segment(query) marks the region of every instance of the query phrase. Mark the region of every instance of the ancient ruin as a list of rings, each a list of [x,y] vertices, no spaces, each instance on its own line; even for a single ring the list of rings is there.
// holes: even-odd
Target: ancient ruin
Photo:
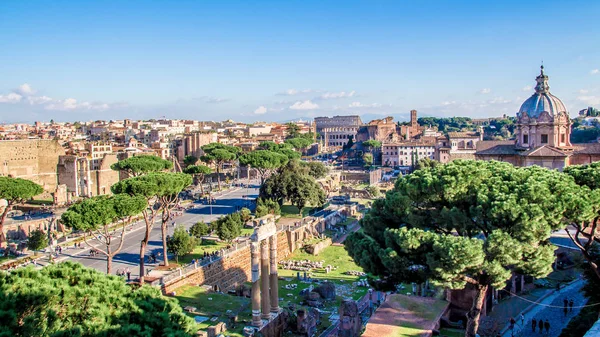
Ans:
[[[251,276],[252,286],[251,295],[252,317],[252,325],[259,328],[263,326],[263,320],[269,320],[280,312],[279,304],[277,262],[277,230],[274,222],[269,221],[256,227],[251,238]]]

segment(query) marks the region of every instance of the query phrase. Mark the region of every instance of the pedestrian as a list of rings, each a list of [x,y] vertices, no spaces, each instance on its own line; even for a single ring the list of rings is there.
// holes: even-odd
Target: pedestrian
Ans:
[[[544,323],[545,331],[546,329],[546,334],[549,334],[550,326],[550,324],[547,318]]]
[[[570,299],[569,302],[569,310],[571,313],[574,305],[574,303],[573,299]]]
[[[568,313],[568,309],[566,305],[563,309],[564,315],[566,317]]]
[[[524,327],[524,322],[525,318],[523,314],[523,313],[520,314],[521,326]]]
[[[537,320],[534,318],[533,317],[531,322],[532,332],[535,332],[537,325]]]
[[[543,333],[544,323],[542,319],[539,319],[538,322],[539,332],[542,333]]]
[[[512,316],[510,319],[510,329],[513,329],[515,325],[516,321]]]
[[[567,298],[566,297],[563,301],[564,307],[567,308],[569,302]]]
[[[127,278],[128,282],[129,281],[131,280],[130,275],[131,277],[131,272],[128,267],[126,270]]]

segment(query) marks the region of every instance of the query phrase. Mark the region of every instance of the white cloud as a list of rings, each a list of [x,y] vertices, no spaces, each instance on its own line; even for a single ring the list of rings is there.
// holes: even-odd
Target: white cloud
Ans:
[[[0,95],[0,103],[10,103],[12,104],[20,102],[22,99],[23,98],[22,95],[15,93],[10,93],[6,95]]]
[[[456,103],[456,101],[445,101],[441,103],[442,106],[455,105]]]
[[[22,96],[30,96],[36,93],[36,89],[35,91],[28,83],[24,83],[17,88],[12,91]]]
[[[491,89],[489,88],[484,88],[480,90],[480,94],[489,94],[491,91]]]
[[[53,101],[53,99],[47,96],[31,96],[26,98],[31,105],[35,105],[44,104]]]
[[[585,94],[589,93],[589,90],[584,89],[580,89],[578,92],[581,94]]]
[[[594,69],[590,71],[590,74],[594,75],[599,73],[600,71],[599,69]]]
[[[354,97],[356,93],[355,91],[345,92],[346,91],[343,91],[339,92],[326,92],[318,98],[323,99],[330,99],[347,98]]]
[[[600,96],[580,96],[576,99],[587,104],[588,105],[600,105]]]
[[[315,92],[315,90],[309,89],[300,90],[294,89],[289,89],[279,93],[276,95],[291,96],[302,94],[304,94],[308,93]]]
[[[230,101],[230,99],[225,98],[211,97],[207,97],[205,101],[207,103],[221,103]]]
[[[530,91],[532,90],[532,86],[526,86],[522,88],[522,91]]]
[[[262,106],[258,107],[258,108],[254,110],[254,114],[263,114],[267,112],[267,108],[265,106]]]
[[[379,103],[365,104],[364,104],[360,102],[351,102],[348,107],[351,108],[379,108],[383,106],[383,105]]]
[[[298,101],[296,102],[292,105],[289,108],[293,110],[313,110],[319,108],[319,106],[309,100],[302,101],[304,102]]]

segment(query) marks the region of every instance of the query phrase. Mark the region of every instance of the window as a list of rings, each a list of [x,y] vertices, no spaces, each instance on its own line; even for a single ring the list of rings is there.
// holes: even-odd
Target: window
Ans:
[[[561,134],[561,142],[562,144],[566,143],[566,136],[565,134]]]
[[[524,135],[523,136],[523,144],[528,144],[528,135],[526,134]]]
[[[543,144],[547,144],[548,142],[548,135],[546,134],[542,134],[541,137],[541,143]]]

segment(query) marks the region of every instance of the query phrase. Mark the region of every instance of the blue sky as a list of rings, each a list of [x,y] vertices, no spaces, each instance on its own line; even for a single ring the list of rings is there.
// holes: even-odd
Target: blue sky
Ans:
[[[325,115],[360,114],[367,118],[390,115],[402,118],[412,109],[417,109],[421,115],[481,117],[515,113],[524,99],[531,95],[542,58],[550,79],[551,92],[563,100],[573,115],[589,105],[600,106],[600,29],[600,1],[343,1],[33,1],[3,0],[0,7],[0,122],[28,122],[53,119],[63,121],[121,118],[190,118],[202,120],[284,120]]]

